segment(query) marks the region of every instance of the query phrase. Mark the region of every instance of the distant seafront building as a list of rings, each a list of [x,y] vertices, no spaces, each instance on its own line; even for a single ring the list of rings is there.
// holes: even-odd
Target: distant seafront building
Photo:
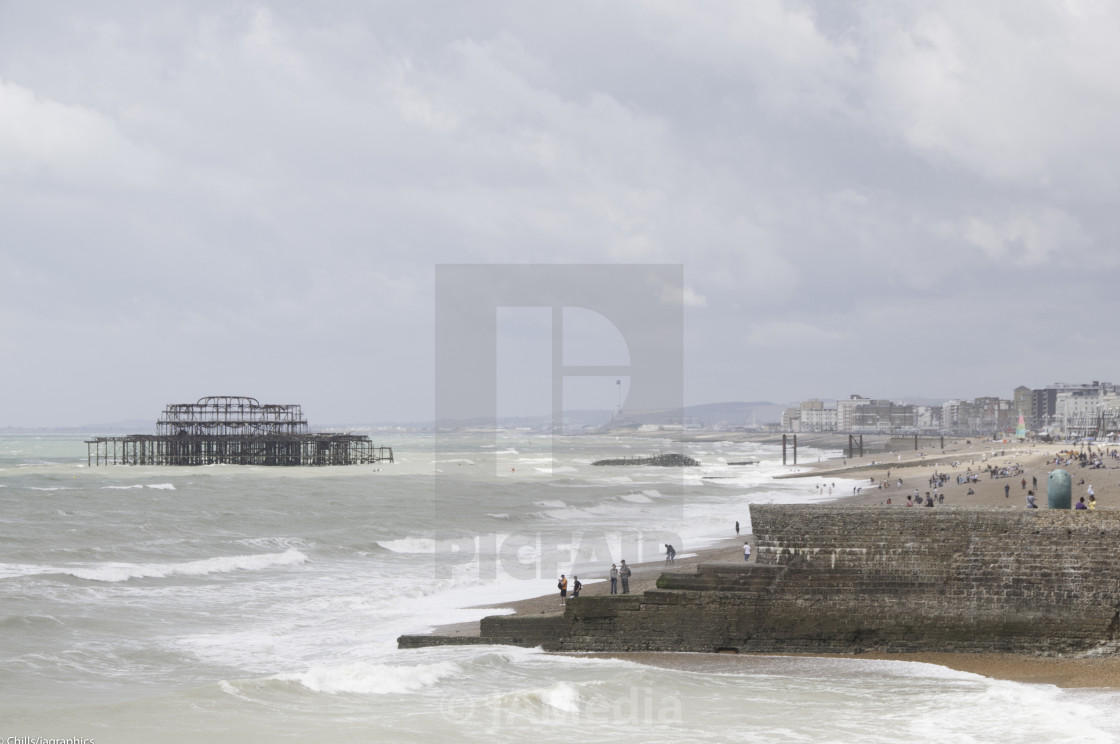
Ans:
[[[925,405],[915,406],[915,428],[920,432],[939,432],[942,428],[942,412],[940,407]]]
[[[1072,387],[1057,391],[1054,397],[1054,430],[1068,437],[1102,436],[1118,430],[1117,422],[1120,417],[1120,397],[1112,383],[1095,381],[1089,386]]]
[[[1022,385],[1015,388],[1010,398],[984,396],[969,400],[953,398],[938,405],[917,405],[856,395],[836,401],[835,408],[828,407],[819,399],[813,398],[785,410],[782,417],[781,430],[792,432],[837,432],[883,434],[898,436],[916,434],[946,434],[960,436],[992,436],[1009,438],[1015,435],[1021,415],[1027,431],[1065,437],[1087,437],[1120,436],[1120,391],[1113,383],[1094,380],[1089,383],[1056,383],[1036,390]]]
[[[863,396],[853,394],[846,400],[841,400],[837,401],[837,430],[842,431],[853,431],[855,419],[854,413],[856,409],[866,405],[870,405],[871,401]]]
[[[815,398],[801,403],[801,432],[831,432],[837,430],[837,410],[833,408],[826,408],[821,400]]]
[[[835,408],[827,408],[818,398],[803,402],[799,407],[786,409],[782,418],[782,430],[796,432],[841,432],[903,436],[916,434],[991,435],[1013,431],[1020,412],[1013,400],[990,396],[977,398],[973,400],[951,399],[938,405],[920,405],[883,399],[875,399],[853,394],[849,398],[836,401]],[[1022,388],[1018,393],[1021,406],[1031,399],[1030,388]],[[1120,401],[1115,407],[1120,419]]]
[[[834,409],[816,397],[784,410],[780,430],[788,432],[839,432],[904,436],[915,434],[944,434],[960,436],[990,436],[1007,438],[1015,436],[1021,415],[1027,431],[1065,437],[1094,437],[1114,434],[1120,436],[1120,390],[1110,382],[1093,381],[1085,384],[1055,383],[1044,388],[1034,389],[1022,385],[1014,389],[1010,398],[984,396],[969,400],[954,398],[935,405],[918,405],[854,395],[835,401]]]

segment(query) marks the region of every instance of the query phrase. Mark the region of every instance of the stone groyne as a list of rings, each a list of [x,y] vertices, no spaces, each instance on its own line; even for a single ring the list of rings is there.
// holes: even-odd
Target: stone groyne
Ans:
[[[753,505],[751,511],[757,563],[701,564],[694,573],[663,573],[656,589],[640,594],[578,597],[569,601],[562,616],[493,616],[482,620],[480,637],[401,636],[401,648],[464,642],[539,646],[552,651],[593,652],[655,651],[801,653],[908,652],[1012,652],[1048,655],[1117,653],[1120,642],[1120,511],[1079,512],[1059,510],[925,507]]]
[[[634,466],[632,465],[667,467],[692,467],[701,466],[700,462],[688,456],[676,453],[671,453],[647,457],[637,457],[608,459],[591,462],[592,466]]]

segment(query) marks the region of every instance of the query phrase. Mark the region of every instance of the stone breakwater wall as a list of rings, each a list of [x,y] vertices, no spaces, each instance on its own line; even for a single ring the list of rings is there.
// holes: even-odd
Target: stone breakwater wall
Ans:
[[[1116,653],[1120,648],[1120,511],[1077,512],[1053,510],[925,507],[753,505],[751,513],[757,563],[703,564],[693,573],[663,573],[656,589],[639,595],[589,596],[569,600],[564,613],[550,618],[509,616],[486,618],[474,643],[509,643],[562,651],[820,652],[999,651],[1050,654]],[[401,647],[460,642],[436,636],[404,636]]]
[[[755,635],[808,648],[837,646],[886,650],[1013,651],[1056,654],[1090,651],[1113,652],[1120,627],[1120,511],[1080,512],[1024,509],[824,506],[813,508],[771,505],[751,507],[759,563],[787,569],[772,596],[768,621]]]

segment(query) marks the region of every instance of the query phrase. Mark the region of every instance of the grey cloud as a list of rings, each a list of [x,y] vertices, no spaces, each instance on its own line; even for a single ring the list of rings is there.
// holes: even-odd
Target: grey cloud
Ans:
[[[1061,379],[1109,379],[1108,347],[1069,334],[1071,310],[1088,318],[1112,312],[1119,92],[1114,39],[1120,20],[1111,5],[1016,2],[935,5],[769,1],[752,3],[390,4],[57,3],[0,5],[0,361],[7,370],[0,425],[60,424],[153,416],[166,401],[232,393],[299,402],[320,421],[419,419],[431,414],[433,277],[436,263],[668,262],[685,264],[687,402],[871,395],[974,396]],[[340,372],[353,383],[325,385]]]

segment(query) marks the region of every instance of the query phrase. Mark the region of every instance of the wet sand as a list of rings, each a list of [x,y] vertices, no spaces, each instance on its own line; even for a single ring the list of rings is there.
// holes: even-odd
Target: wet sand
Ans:
[[[960,439],[946,441],[946,448],[876,453],[850,459],[845,458],[793,467],[779,478],[805,478],[805,494],[819,500],[819,485],[836,483],[831,495],[836,503],[906,508],[906,494],[933,492],[928,480],[935,473],[949,473],[949,483],[938,490],[944,494],[944,506],[986,506],[994,508],[1026,509],[1026,494],[1037,477],[1036,504],[1046,509],[1048,473],[1059,466],[1071,474],[1074,503],[1092,484],[1100,510],[1120,508],[1120,462],[1105,457],[1106,469],[1081,468],[1076,465],[1053,465],[1056,454],[1076,448],[1060,444],[1023,444]],[[848,655],[819,654],[823,657],[888,660],[928,663],[999,679],[1060,686],[1120,688],[1120,657],[1040,657],[1012,654],[938,653],[863,653]],[[770,658],[774,655],[682,654],[606,654],[656,666],[703,671],[749,666],[753,659]],[[742,561],[743,542],[752,540],[748,534],[736,539],[734,532],[714,547],[678,558],[672,570],[689,571],[700,563]],[[511,610],[520,615],[558,614],[563,610],[557,591],[534,598],[479,607]],[[662,561],[632,565],[631,594],[655,588],[656,578],[669,567]],[[478,622],[436,627],[435,634],[478,636]],[[1023,474],[1005,478],[992,478],[983,470],[988,466],[1022,468]],[[585,584],[583,595],[608,594],[609,581]],[[957,485],[956,474],[980,473],[979,482]],[[588,573],[581,580],[605,578],[605,574]],[[852,494],[853,482],[860,491]]]
[[[1087,658],[1071,659],[1032,657],[1019,655],[932,653],[908,654],[820,654],[811,656],[795,655],[662,653],[632,653],[628,654],[573,654],[579,656],[618,658],[659,667],[706,673],[733,673],[737,671],[757,671],[759,667],[772,661],[787,658],[833,658],[927,663],[988,677],[1026,683],[1049,684],[1066,688],[1120,688],[1120,664],[1111,658]]]
[[[861,492],[852,495],[852,484],[838,485],[831,494],[839,504],[886,504],[887,498],[895,505],[905,506],[907,497],[917,489],[921,497],[934,490],[928,480],[936,473],[946,473],[951,477],[939,491],[944,494],[944,506],[988,506],[998,508],[1026,508],[1028,490],[1034,490],[1038,508],[1047,506],[1047,479],[1050,471],[1060,468],[1070,473],[1073,503],[1082,497],[1088,498],[1088,487],[1092,485],[1098,508],[1120,508],[1120,461],[1105,456],[1106,469],[1083,468],[1076,465],[1054,465],[1054,458],[1063,451],[1081,451],[1072,445],[1056,444],[1024,444],[969,440],[947,440],[945,449],[932,449],[874,453],[852,459],[833,460],[811,465],[790,468],[780,479],[811,478],[814,485],[806,485],[806,494],[817,494],[816,478],[854,479]],[[990,477],[985,468],[1022,468],[1023,474],[1004,478]],[[979,474],[979,481],[957,485],[956,475]],[[1100,449],[1094,445],[1092,452],[1099,453]]]

